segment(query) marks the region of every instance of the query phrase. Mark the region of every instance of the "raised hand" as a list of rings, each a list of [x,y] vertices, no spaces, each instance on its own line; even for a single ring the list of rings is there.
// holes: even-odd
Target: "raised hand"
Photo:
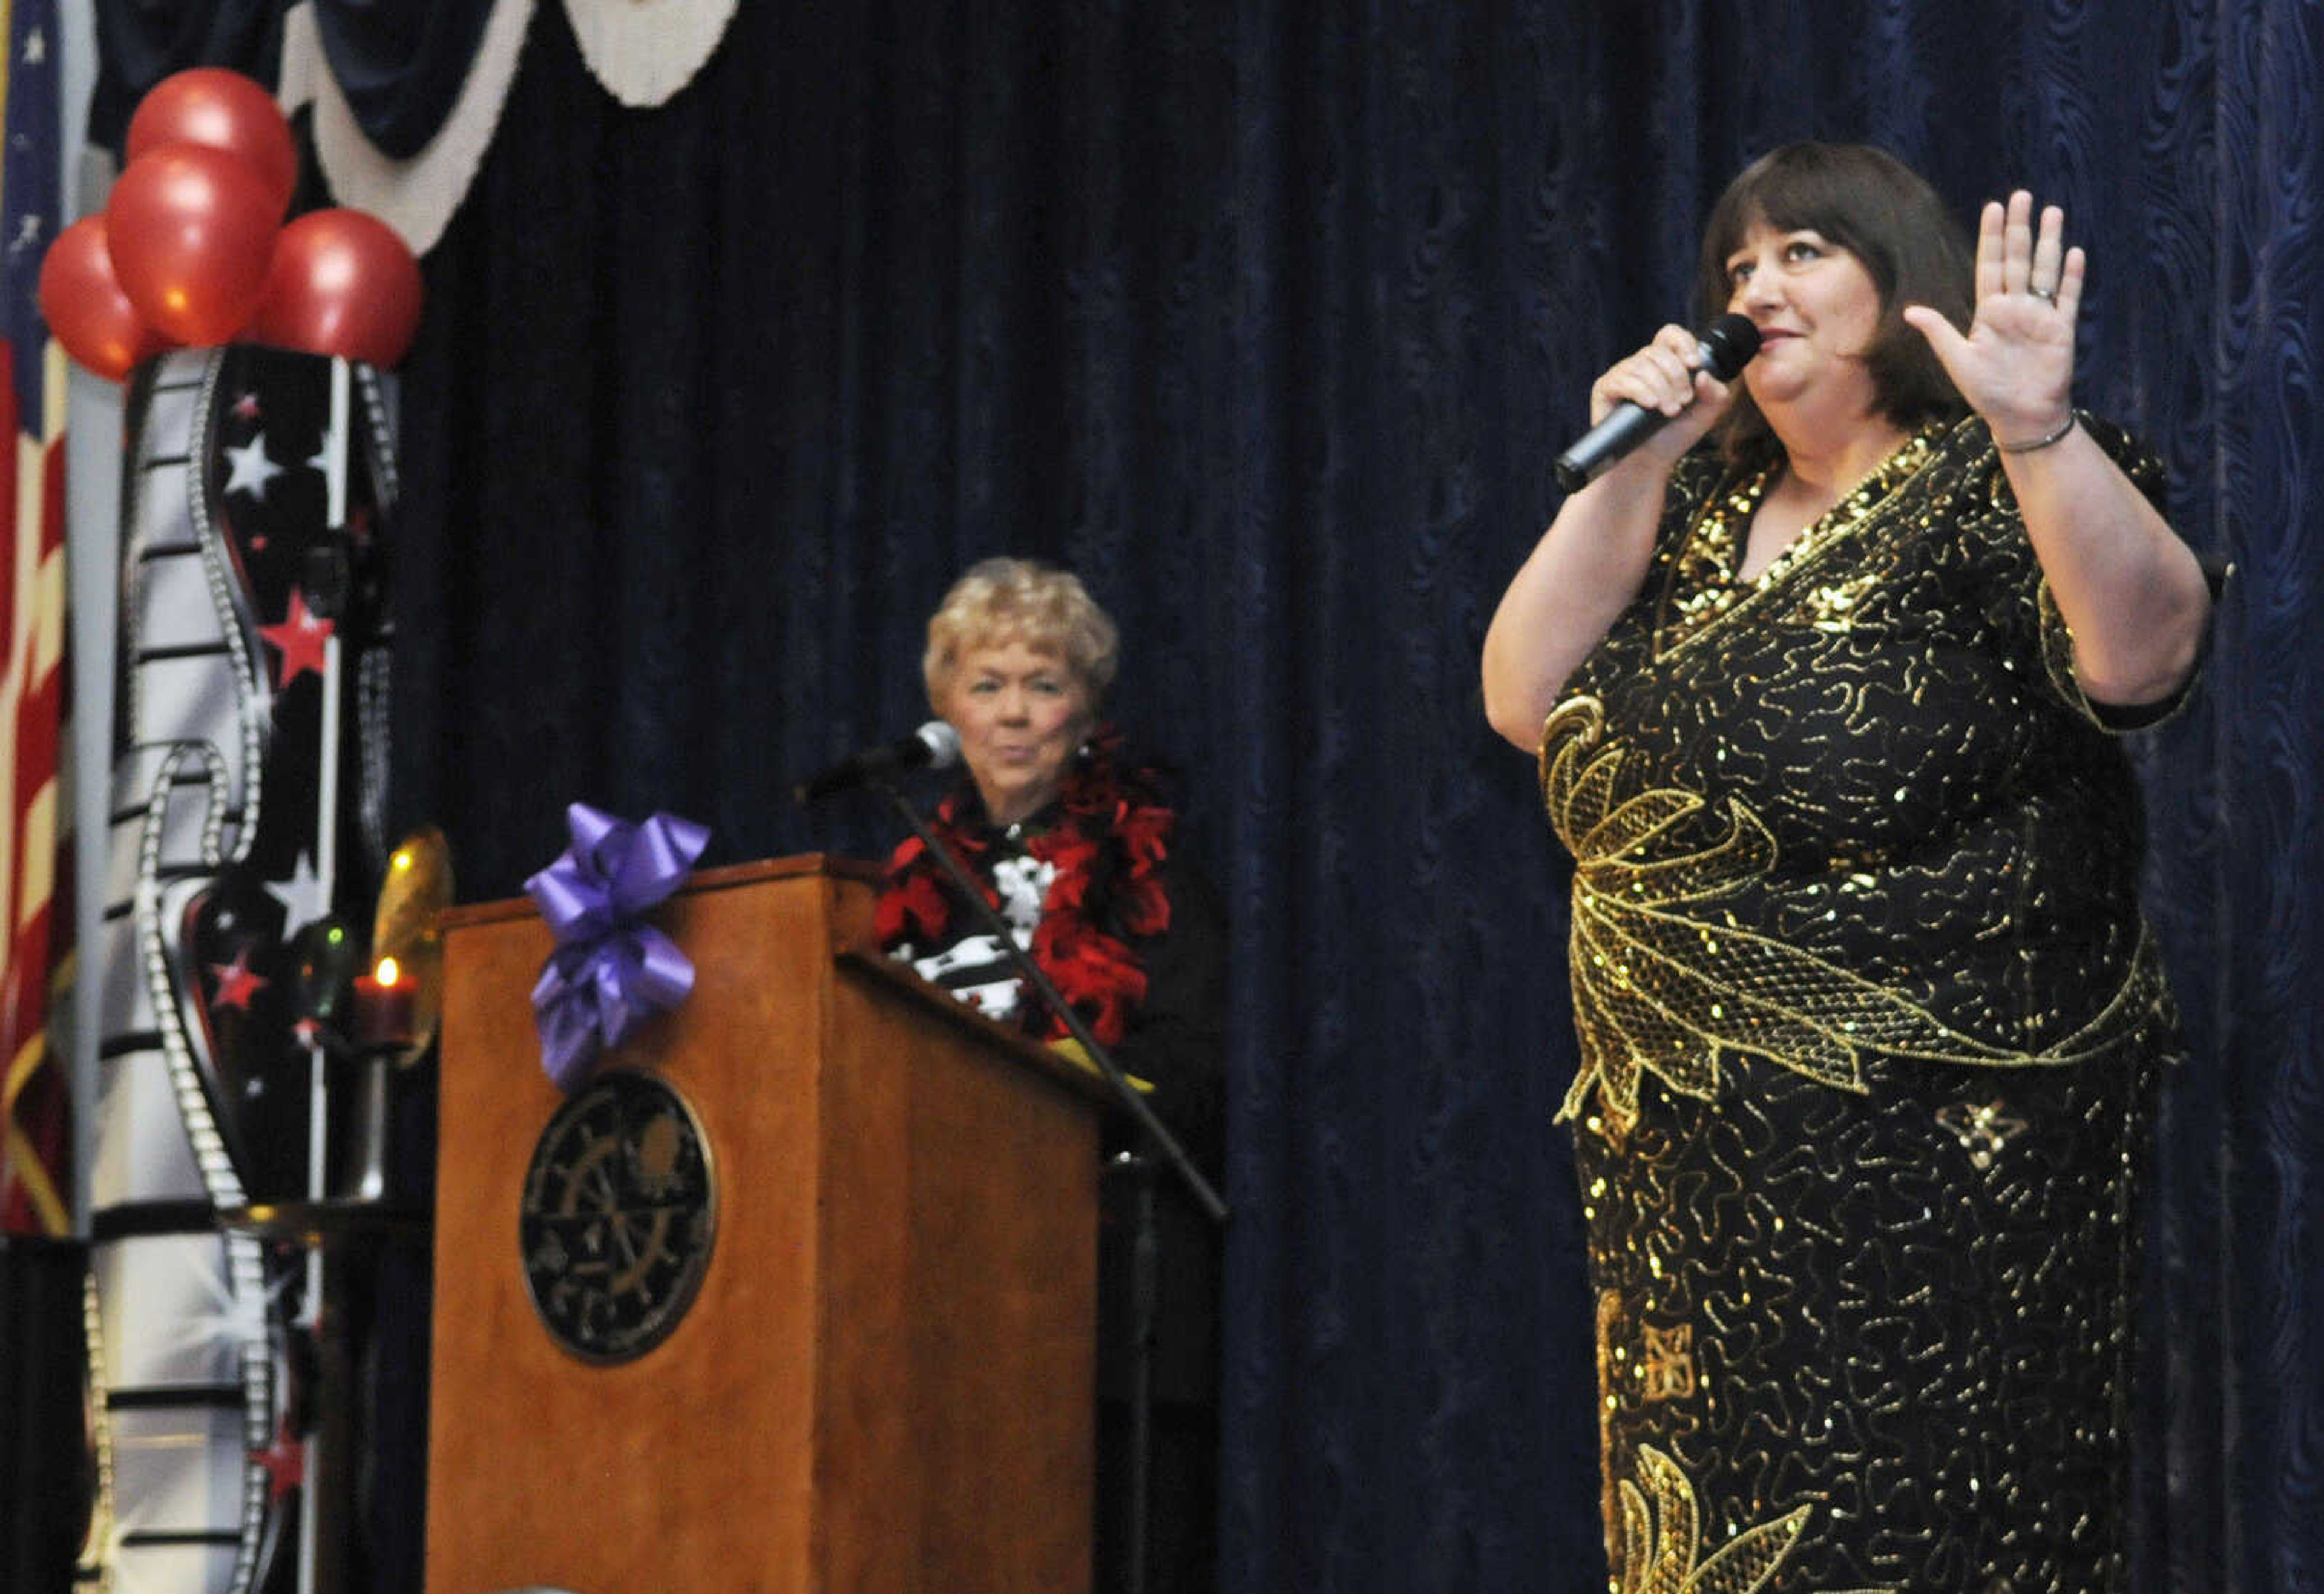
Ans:
[[[1932,308],[1915,305],[1903,310],[1903,318],[1924,335],[1969,405],[1986,420],[1997,441],[2022,444],[2045,438],[2066,422],[2070,412],[2076,323],[2086,264],[2083,249],[2063,247],[2064,213],[2055,205],[2043,208],[2035,231],[2032,194],[2021,189],[2006,203],[1988,202],[1981,215],[1975,268],[1975,309],[1966,335]]]

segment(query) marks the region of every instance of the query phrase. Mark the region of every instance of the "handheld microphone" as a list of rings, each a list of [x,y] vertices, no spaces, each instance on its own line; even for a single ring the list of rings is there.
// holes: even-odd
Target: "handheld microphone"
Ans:
[[[1620,403],[1556,459],[1554,468],[1558,486],[1569,494],[1577,491],[1637,448],[1662,426],[1670,417],[1627,400]],[[1689,370],[1706,371],[1720,382],[1730,382],[1758,349],[1761,336],[1748,316],[1731,312],[1720,316],[1698,335],[1698,347]]]
[[[945,769],[958,762],[960,752],[959,733],[947,722],[937,718],[925,723],[910,736],[891,743],[862,751],[794,785],[795,800],[804,807],[875,778],[920,768]]]

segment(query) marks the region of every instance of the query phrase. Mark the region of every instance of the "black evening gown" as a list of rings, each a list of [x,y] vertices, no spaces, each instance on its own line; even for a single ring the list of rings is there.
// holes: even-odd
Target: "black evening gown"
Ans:
[[[1750,515],[1768,484],[1698,450],[1675,470],[1648,579],[1546,722],[1541,778],[1552,820],[1575,857],[1571,958],[1582,1064],[1567,1103],[1587,1219],[1598,1333],[1605,1524],[1615,1589],[1720,1594],[1964,1590],[2088,1594],[2125,1587],[2126,1410],[2140,1187],[2156,1073],[2179,1050],[2177,1024],[2136,900],[2142,826],[2135,783],[2115,733],[2133,718],[2085,700],[2070,672],[2070,644],[1980,422],[1923,431],[1755,579],[1736,574]],[[2085,421],[2151,496],[2160,470],[2109,427]]]

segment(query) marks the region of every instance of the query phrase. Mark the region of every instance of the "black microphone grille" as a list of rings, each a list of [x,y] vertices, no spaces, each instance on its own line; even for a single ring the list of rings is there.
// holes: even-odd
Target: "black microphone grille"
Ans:
[[[1704,369],[1720,382],[1730,381],[1757,353],[1761,340],[1758,329],[1747,315],[1730,311],[1715,319],[1699,337],[1704,351]]]

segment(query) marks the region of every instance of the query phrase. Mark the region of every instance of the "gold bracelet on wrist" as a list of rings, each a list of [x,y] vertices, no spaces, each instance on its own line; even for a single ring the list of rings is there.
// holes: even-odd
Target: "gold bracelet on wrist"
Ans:
[[[2064,439],[2078,424],[2077,412],[2070,406],[2065,418],[2056,428],[2040,438],[2022,442],[2005,442],[1996,438],[1996,447],[2000,453],[2015,455],[2028,453],[2050,447]]]

